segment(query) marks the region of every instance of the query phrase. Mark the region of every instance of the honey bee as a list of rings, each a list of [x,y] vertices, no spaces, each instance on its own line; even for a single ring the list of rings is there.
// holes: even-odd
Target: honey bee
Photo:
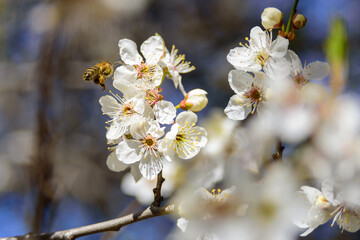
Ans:
[[[94,81],[95,84],[100,84],[100,87],[101,85],[104,91],[105,89],[105,80],[113,74],[113,64],[109,62],[105,61],[103,62],[97,63],[97,64],[91,67],[86,70],[83,76],[83,79],[87,81]]]

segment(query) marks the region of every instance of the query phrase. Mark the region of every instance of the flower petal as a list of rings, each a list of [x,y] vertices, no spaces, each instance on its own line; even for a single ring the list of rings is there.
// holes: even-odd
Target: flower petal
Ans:
[[[141,173],[146,179],[150,180],[154,179],[161,170],[162,170],[163,166],[162,161],[162,157],[148,154],[140,161],[139,165],[139,169]]]
[[[280,36],[279,35],[275,41],[274,40],[270,47],[270,56],[274,58],[279,58],[283,57],[287,54],[288,50],[289,40],[284,38]]]
[[[174,105],[170,102],[169,101],[161,100],[155,104],[153,108],[154,114],[159,123],[164,124],[172,124],[176,115],[176,109]]]
[[[288,55],[287,53],[286,57],[289,61],[290,62],[290,66],[292,75],[296,75],[302,73],[302,64],[300,59],[294,51],[290,50],[288,50]]]
[[[193,124],[197,124],[196,123],[198,119],[197,115],[191,111],[184,111],[186,112],[182,112],[176,117],[176,121],[179,125],[179,126],[183,127],[187,125],[190,126]]]
[[[304,67],[303,74],[306,79],[315,80],[321,80],[328,76],[328,75],[330,71],[330,66],[328,63],[324,62],[317,61],[312,63]]]
[[[240,95],[238,94],[236,94],[231,97],[227,106],[224,111],[228,118],[234,120],[244,120],[248,115],[251,111],[251,107],[247,107],[248,101]]]
[[[133,164],[132,164],[130,168],[130,171],[136,183],[137,182],[142,178],[142,175],[139,169],[139,164],[137,163]]]
[[[147,64],[152,64],[156,65],[157,64],[164,53],[164,46],[163,41],[160,36],[152,36],[149,38],[141,45],[140,50],[145,58]]]
[[[120,106],[116,99],[109,95],[105,95],[107,96],[102,96],[99,100],[100,106],[101,104],[101,109],[103,113],[108,115],[112,118],[114,118],[116,115],[116,108],[117,110]]]
[[[261,69],[261,65],[255,62],[255,53],[249,49],[245,47],[236,47],[238,48],[231,49],[228,55],[227,56],[227,61],[231,64],[237,69],[247,71],[260,71]]]
[[[111,141],[111,140],[115,140],[120,138],[127,130],[128,126],[122,124],[117,122],[113,122],[108,129],[106,134],[106,138]]]
[[[120,161],[119,160],[116,155],[115,152],[111,152],[108,157],[106,163],[107,167],[112,171],[117,172],[123,171],[130,165],[125,164]]]
[[[141,64],[142,60],[142,58],[138,52],[136,43],[129,39],[121,39],[118,44],[120,53],[120,56],[123,62],[129,65],[137,65]]]
[[[253,80],[253,77],[248,73],[244,71],[240,70],[231,70],[228,75],[228,78],[229,84],[232,89],[235,93],[239,93],[250,88],[252,84]]]
[[[141,155],[136,153],[136,147],[131,147],[127,144],[131,143],[132,140],[124,140],[118,144],[115,151],[116,153],[117,158],[122,162],[126,164],[131,164],[141,160]]]
[[[267,49],[270,44],[270,39],[267,35],[259,26],[256,26],[252,28],[250,32],[250,38],[249,43],[251,48],[256,51],[262,51],[263,49]]]
[[[182,230],[180,231],[185,232],[188,226],[189,222],[189,221],[184,218],[179,218],[177,221],[177,226]]]

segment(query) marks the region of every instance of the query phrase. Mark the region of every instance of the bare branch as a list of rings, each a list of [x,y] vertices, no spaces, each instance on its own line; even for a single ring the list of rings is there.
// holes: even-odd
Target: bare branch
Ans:
[[[160,207],[161,203],[163,199],[163,197],[161,195],[161,191],[162,185],[165,180],[162,176],[162,172],[161,170],[157,177],[157,181],[156,188],[153,189],[154,196],[154,200],[152,204],[152,206],[156,207]]]
[[[53,233],[49,233],[37,234],[29,233],[25,235],[6,238],[0,238],[0,240],[23,240],[27,239],[36,240],[46,240],[44,239],[53,240],[72,240],[84,236],[102,232],[113,231],[119,231],[121,227],[140,221],[158,216],[167,215],[175,212],[175,205],[170,205],[162,207],[155,207],[152,205],[145,209],[145,210],[118,218],[85,226],[71,229],[67,230],[59,231]]]

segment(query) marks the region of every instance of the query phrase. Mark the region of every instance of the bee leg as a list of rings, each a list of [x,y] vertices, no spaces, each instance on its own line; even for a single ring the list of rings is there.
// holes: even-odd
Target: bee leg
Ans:
[[[105,85],[104,78],[105,77],[101,76],[99,78],[99,83],[101,86],[103,90],[104,92],[105,90]]]

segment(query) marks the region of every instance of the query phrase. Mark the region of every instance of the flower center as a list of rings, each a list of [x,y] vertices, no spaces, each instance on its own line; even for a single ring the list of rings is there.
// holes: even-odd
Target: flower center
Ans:
[[[124,104],[123,107],[123,108],[122,112],[124,116],[130,116],[134,114],[135,112],[133,108],[134,108],[129,102],[128,104]]]
[[[152,90],[147,90],[146,93],[145,99],[148,104],[153,107],[157,102],[164,99],[162,95],[158,93],[161,92],[161,89],[156,88]]]
[[[302,73],[300,73],[293,76],[293,78],[294,82],[299,86],[304,86],[308,81],[309,80],[305,79]]]
[[[248,91],[244,94],[244,98],[245,97],[250,99],[252,103],[258,103],[262,101],[262,97],[263,95],[261,89],[257,86],[252,86],[249,91]]]
[[[143,145],[148,149],[151,149],[155,147],[156,146],[156,142],[157,142],[155,138],[151,135],[147,135],[142,141]]]
[[[265,51],[259,51],[256,57],[255,56],[255,61],[263,67],[264,67],[265,64],[269,58],[269,54]]]
[[[135,66],[137,69],[137,79],[151,80],[149,81],[151,81],[153,77],[154,77],[157,72],[156,65],[149,65],[145,63],[141,63],[140,65]]]
[[[331,205],[326,199],[323,195],[319,195],[321,196],[318,196],[315,202],[315,206],[317,206],[324,209],[326,208],[330,208],[331,206]]]

